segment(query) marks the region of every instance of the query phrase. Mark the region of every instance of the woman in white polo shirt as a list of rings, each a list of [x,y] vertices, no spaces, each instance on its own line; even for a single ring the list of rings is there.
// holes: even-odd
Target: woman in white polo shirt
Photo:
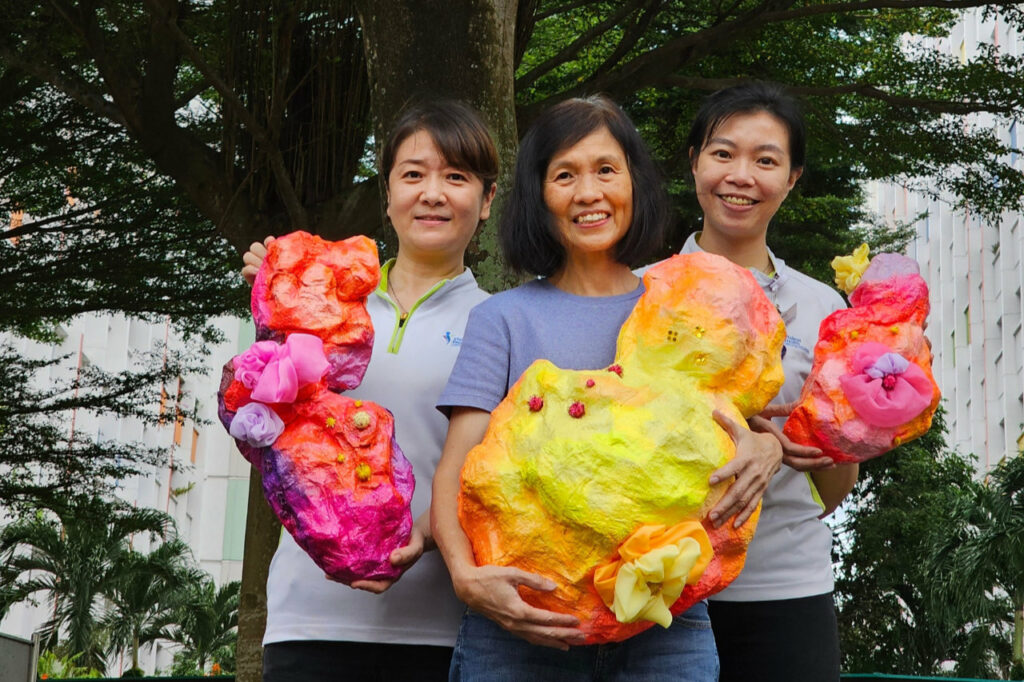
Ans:
[[[428,516],[431,482],[446,434],[447,420],[434,407],[458,354],[469,310],[487,297],[464,264],[464,251],[479,225],[488,218],[499,166],[494,143],[477,113],[456,101],[416,105],[402,114],[382,151],[381,171],[387,179],[387,213],[398,237],[397,257],[383,265],[379,287],[366,301],[375,331],[373,354],[361,385],[345,395],[382,404],[394,414],[396,440],[414,468],[416,487],[411,509],[416,520],[409,545],[392,553],[392,563],[409,567],[397,582],[365,581],[349,587],[331,582],[286,532],[272,561],[267,586],[268,617],[264,640],[264,681],[271,682],[350,680],[445,680],[463,608],[455,597],[449,577],[431,537]],[[244,275],[254,277],[265,253],[264,245],[256,243],[245,256]]]
[[[820,520],[838,506],[857,480],[857,464],[837,466],[817,450],[785,443],[787,455],[764,495],[760,520],[742,572],[728,588],[711,598],[709,611],[721,662],[721,682],[757,680],[761,682],[826,682],[839,679],[839,653],[831,561],[831,530]],[[787,331],[783,360],[785,383],[773,405],[795,402],[809,373],[820,320],[846,304],[832,288],[786,266],[765,244],[768,224],[802,173],[805,153],[805,126],[798,104],[777,86],[753,82],[716,92],[703,102],[690,132],[688,146],[696,192],[703,212],[702,232],[690,237],[681,252],[709,251],[750,269],[782,315]]]

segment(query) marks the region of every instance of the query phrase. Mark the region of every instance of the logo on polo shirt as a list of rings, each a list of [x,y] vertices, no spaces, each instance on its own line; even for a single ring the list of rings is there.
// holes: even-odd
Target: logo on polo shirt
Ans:
[[[450,331],[446,331],[443,336],[445,341],[446,345],[455,346],[461,346],[462,341],[462,337],[454,336]]]

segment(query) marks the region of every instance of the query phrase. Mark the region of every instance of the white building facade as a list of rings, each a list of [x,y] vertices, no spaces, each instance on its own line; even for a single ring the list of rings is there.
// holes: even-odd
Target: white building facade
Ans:
[[[153,406],[167,416],[159,426],[147,426],[135,419],[122,419],[80,411],[67,415],[67,432],[101,440],[134,441],[166,449],[165,463],[145,475],[118,482],[116,494],[130,504],[165,511],[175,519],[178,536],[190,545],[197,564],[212,576],[217,585],[241,578],[249,467],[218,420],[216,397],[223,363],[249,346],[254,334],[251,323],[227,317],[214,320],[225,341],[210,349],[208,374],[180,377],[178,384],[154,390]],[[179,349],[183,346],[168,322],[153,324],[115,314],[93,314],[81,316],[60,328],[61,344],[51,346],[21,339],[12,339],[26,357],[42,359],[70,356],[37,380],[45,382],[73,378],[79,367],[94,365],[111,372],[129,369],[136,354],[164,348]],[[52,603],[40,592],[38,604],[17,604],[0,623],[0,632],[28,639],[52,614]],[[140,664],[148,674],[171,665],[171,652],[160,644],[140,651]],[[194,403],[202,423],[176,417],[179,395],[187,411]],[[110,662],[110,674],[130,667],[130,660]],[[146,552],[148,539],[139,537],[133,546]]]
[[[930,287],[931,313],[927,333],[933,345],[935,375],[944,396],[950,430],[949,445],[961,453],[975,453],[982,473],[1024,448],[1024,338],[1022,333],[1024,273],[1024,216],[1016,212],[1005,212],[995,221],[986,220],[965,210],[955,210],[950,202],[931,199],[897,184],[876,184],[871,188],[869,208],[893,225],[925,214],[913,224],[917,233],[906,254],[917,260]],[[1018,56],[1024,54],[1024,37],[996,19],[983,21],[979,10],[966,11],[950,37],[935,41],[935,47],[963,61],[970,59],[982,44],[992,44],[1003,54]],[[986,116],[973,117],[971,123],[995,127],[1002,140],[1014,149],[1019,148],[1022,122]],[[1018,152],[1005,160],[1024,173],[1024,160]]]

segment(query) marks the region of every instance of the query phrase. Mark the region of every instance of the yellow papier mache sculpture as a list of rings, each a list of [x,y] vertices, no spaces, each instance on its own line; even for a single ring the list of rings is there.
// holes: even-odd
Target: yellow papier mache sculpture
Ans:
[[[493,412],[484,441],[468,454],[463,471],[458,513],[478,563],[513,566],[547,577],[558,586],[548,594],[520,587],[524,600],[541,608],[577,615],[589,643],[621,641],[658,623],[667,627],[673,615],[727,586],[741,570],[758,514],[736,529],[730,521],[716,530],[706,518],[729,484],[707,485],[710,474],[733,457],[736,449],[727,433],[712,419],[716,408],[739,423],[762,410],[782,386],[781,349],[785,335],[783,322],[750,273],[721,257],[699,253],[676,256],[650,269],[644,277],[646,290],[620,331],[615,365],[592,371],[561,370],[543,359],[532,363]]]

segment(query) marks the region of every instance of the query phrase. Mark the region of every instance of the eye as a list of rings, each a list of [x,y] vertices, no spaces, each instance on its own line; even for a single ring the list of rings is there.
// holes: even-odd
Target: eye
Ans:
[[[405,179],[418,179],[422,177],[422,173],[417,170],[408,170],[403,173],[401,177]]]
[[[616,169],[610,165],[606,164],[599,168],[598,173],[600,175],[604,175],[616,173]]]
[[[573,177],[570,172],[566,170],[562,170],[557,173],[554,177],[554,181],[564,181],[569,180]]]
[[[469,180],[468,176],[464,173],[460,171],[455,171],[448,173],[447,178],[452,181],[459,182],[466,182]]]
[[[775,158],[771,157],[763,157],[758,159],[757,163],[761,165],[768,166],[778,166],[779,164]]]
[[[710,156],[718,159],[727,160],[731,158],[731,154],[727,150],[723,149],[718,149],[710,151]]]

